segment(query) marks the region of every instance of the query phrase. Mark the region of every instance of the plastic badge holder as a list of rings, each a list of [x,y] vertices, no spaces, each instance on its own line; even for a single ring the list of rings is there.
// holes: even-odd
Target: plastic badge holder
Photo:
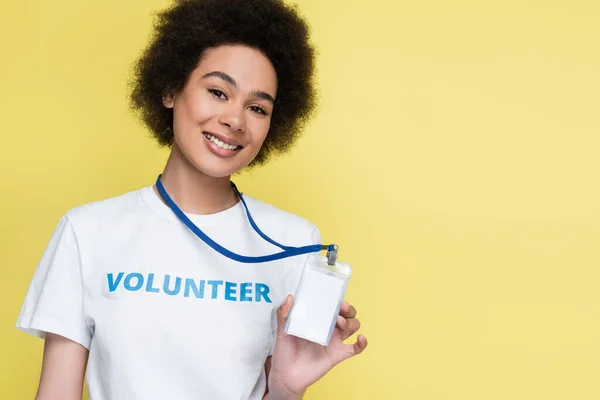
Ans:
[[[328,346],[332,336],[349,281],[352,269],[350,265],[336,261],[333,265],[329,265],[326,257],[316,254],[310,254],[307,261],[294,297],[294,302],[284,329],[285,333],[323,345]]]

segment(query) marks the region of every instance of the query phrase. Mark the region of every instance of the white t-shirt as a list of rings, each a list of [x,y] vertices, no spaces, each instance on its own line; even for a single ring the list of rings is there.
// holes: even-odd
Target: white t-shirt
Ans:
[[[272,349],[276,330],[276,311],[287,295],[295,292],[307,255],[265,263],[253,264],[238,263],[219,254],[191,232],[160,199],[150,185],[123,195],[73,208],[61,218],[35,272],[17,323],[17,328],[40,337],[49,332],[61,335],[86,347],[89,351],[86,379],[91,400],[208,399],[262,399],[266,384],[264,364]],[[256,256],[281,252],[279,248],[264,240],[251,228],[241,202],[229,209],[212,215],[187,215],[190,219],[210,237],[225,248],[241,255]],[[244,195],[253,218],[262,231],[278,243],[290,246],[301,246],[320,243],[319,230],[306,220]]]

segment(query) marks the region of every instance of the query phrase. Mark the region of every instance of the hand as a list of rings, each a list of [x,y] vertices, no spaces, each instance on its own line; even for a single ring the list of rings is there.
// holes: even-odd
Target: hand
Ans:
[[[359,330],[360,323],[356,316],[356,309],[344,300],[328,347],[284,333],[284,327],[293,303],[293,298],[290,294],[277,311],[278,327],[277,337],[274,349],[269,377],[269,390],[273,398],[296,398],[301,397],[308,387],[317,381],[336,365],[345,360],[361,353],[367,347],[367,340],[363,335],[359,335],[356,342],[352,344],[344,344],[343,342]]]

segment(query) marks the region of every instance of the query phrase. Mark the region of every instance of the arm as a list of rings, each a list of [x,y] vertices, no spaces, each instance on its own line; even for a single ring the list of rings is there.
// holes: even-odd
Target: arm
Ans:
[[[316,382],[335,366],[345,360],[361,353],[367,346],[366,338],[362,335],[358,335],[356,342],[352,344],[344,344],[345,341],[358,331],[360,323],[356,316],[356,309],[347,302],[343,302],[331,340],[327,347],[284,333],[284,327],[293,303],[293,296],[289,295],[277,311],[277,336],[272,357],[267,358],[265,365],[265,370],[267,374],[267,389],[263,400],[302,400],[309,386]]]
[[[263,397],[263,400],[268,400],[269,398],[269,384],[268,386],[269,377],[271,366],[271,362],[272,356],[268,356],[264,365],[266,374],[266,384],[265,393]]]
[[[84,347],[77,343],[58,335],[47,333],[45,341],[41,375],[36,400],[81,400],[83,392],[83,384],[88,354],[88,350]]]
[[[269,386],[268,384],[269,380],[269,376],[271,368],[271,362],[272,356],[268,356],[265,363],[266,380],[267,384],[266,383],[265,395],[263,396],[263,400],[265,400],[269,399],[269,395],[268,397],[269,391]]]
[[[301,400],[303,396],[297,397],[299,396],[294,396],[272,393],[270,393],[269,388],[269,377],[271,368],[271,364],[272,356],[268,356],[265,365],[266,376],[267,384],[264,397],[263,395],[263,400]]]

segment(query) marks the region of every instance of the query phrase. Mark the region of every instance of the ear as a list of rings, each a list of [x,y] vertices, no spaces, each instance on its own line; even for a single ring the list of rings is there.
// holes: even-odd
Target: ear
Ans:
[[[163,96],[162,101],[163,105],[167,108],[173,108],[174,106],[174,98],[171,94]]]

